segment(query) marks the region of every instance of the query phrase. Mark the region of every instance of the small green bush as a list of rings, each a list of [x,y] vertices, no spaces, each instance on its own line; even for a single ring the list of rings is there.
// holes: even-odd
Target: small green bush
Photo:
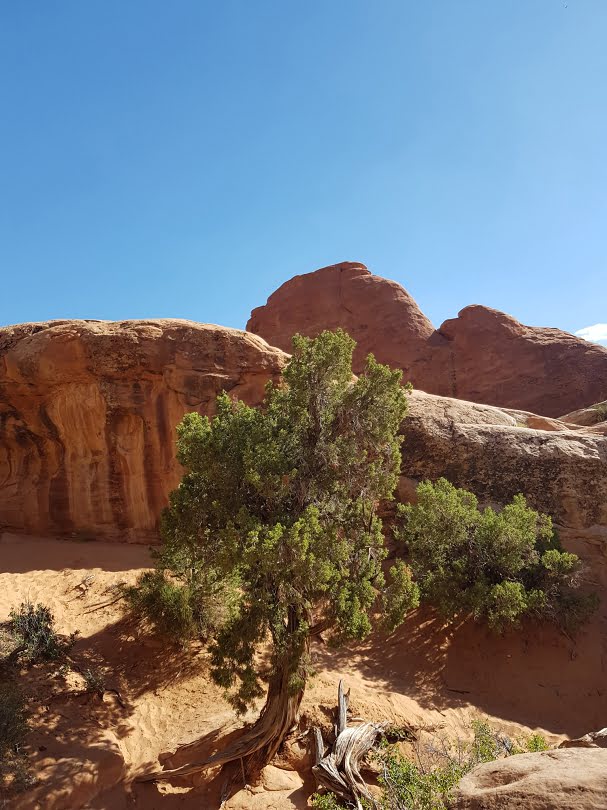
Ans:
[[[593,409],[596,415],[596,422],[597,424],[602,422],[607,421],[607,402],[606,402],[595,405]]]
[[[85,688],[87,692],[94,693],[102,697],[106,689],[105,678],[103,674],[99,669],[93,668],[86,668],[81,672],[85,682]]]
[[[323,794],[317,793],[313,794],[310,800],[311,806],[317,810],[344,810],[347,806],[341,803],[333,792],[321,793]]]
[[[524,752],[532,753],[545,751],[549,749],[549,746],[544,736],[538,733],[534,733],[527,738],[524,742]]]
[[[422,482],[417,488],[418,502],[414,505],[400,506],[400,522],[394,532],[405,544],[414,579],[419,585],[422,598],[433,605],[447,618],[468,614],[498,630],[517,624],[526,616],[553,621],[569,631],[575,631],[596,609],[597,595],[579,593],[581,563],[577,556],[561,550],[550,517],[529,508],[523,495],[518,495],[498,513],[490,508],[479,510],[477,498],[471,492],[457,488],[442,477],[436,483]]]
[[[387,744],[385,739],[373,756],[379,766],[380,774],[378,780],[380,791],[374,810],[446,810],[455,788],[462,777],[477,765],[519,753],[548,750],[548,746],[544,737],[539,734],[532,735],[516,746],[505,736],[493,729],[484,718],[472,721],[473,741],[467,744],[437,737],[432,743],[418,749],[415,763],[407,759],[396,745]],[[311,798],[311,805],[318,810],[344,810],[350,806],[331,793],[315,793]],[[364,803],[365,810],[371,810],[370,804]]]
[[[41,604],[35,605],[27,600],[19,606],[19,610],[11,610],[7,627],[9,631],[19,645],[23,647],[25,656],[32,662],[58,660],[62,658],[72,646],[75,636],[64,639],[58,635],[55,629],[53,616],[49,608]]]
[[[183,551],[178,561],[168,548],[156,570],[143,573],[136,585],[124,589],[128,610],[140,620],[148,623],[158,632],[181,643],[196,639],[205,639],[234,614],[235,606],[234,590],[196,565],[195,559],[185,560]],[[169,554],[171,570],[170,576],[165,567],[169,565]]]

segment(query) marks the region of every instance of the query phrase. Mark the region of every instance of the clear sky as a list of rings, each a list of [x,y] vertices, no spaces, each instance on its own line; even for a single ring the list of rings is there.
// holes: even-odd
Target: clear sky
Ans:
[[[0,324],[65,317],[103,318],[182,317],[244,328],[249,312],[290,276],[343,260],[363,261],[376,273],[401,281],[436,325],[470,303],[482,303],[508,312],[527,323],[574,330],[607,322],[607,0],[599,0],[121,0],[0,2]]]

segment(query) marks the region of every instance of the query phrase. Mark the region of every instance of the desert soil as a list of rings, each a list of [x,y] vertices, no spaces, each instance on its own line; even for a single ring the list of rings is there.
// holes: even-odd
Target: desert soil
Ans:
[[[137,776],[158,766],[180,744],[201,739],[192,754],[201,756],[214,749],[219,738],[236,730],[240,723],[208,675],[208,656],[202,647],[192,653],[169,648],[124,619],[115,586],[133,581],[150,563],[149,550],[138,545],[28,538],[5,534],[0,538],[0,622],[6,619],[11,608],[27,599],[47,605],[53,612],[59,633],[79,633],[71,655],[80,668],[103,673],[107,690],[103,697],[83,693],[84,679],[77,672],[49,674],[48,668],[22,670],[21,679],[33,716],[27,751],[41,783],[14,803],[16,810],[70,810],[79,806],[105,810],[182,810],[219,807],[225,776],[212,772],[181,784],[133,782]],[[387,720],[398,725],[435,729],[451,735],[467,735],[471,718],[481,714],[513,738],[539,729],[553,743],[606,725],[607,618],[604,611],[573,641],[555,630],[545,629],[499,638],[470,623],[447,629],[437,618],[418,610],[391,638],[376,636],[352,649],[336,651],[319,642],[314,648],[315,674],[302,705],[302,729],[312,720],[329,727],[340,677],[352,691],[352,714],[372,720]],[[265,771],[261,786],[239,790],[226,804],[226,810],[284,810],[307,807],[307,798],[314,788],[306,761],[306,738],[294,736],[283,755]]]

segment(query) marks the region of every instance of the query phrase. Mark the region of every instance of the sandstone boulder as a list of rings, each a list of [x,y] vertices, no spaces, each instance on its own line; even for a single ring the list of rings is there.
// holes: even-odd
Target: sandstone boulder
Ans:
[[[453,810],[516,810],[601,810],[607,809],[607,751],[603,749],[566,749],[518,755],[481,765],[474,769],[461,780],[452,804]]]
[[[456,485],[472,490],[483,502],[503,504],[522,491],[533,507],[549,514],[562,526],[576,530],[596,530],[597,539],[607,524],[607,437],[583,431],[531,429],[521,424],[521,416],[498,408],[414,391],[409,398],[409,415],[404,422],[403,475],[413,482],[401,482],[401,492],[412,491],[415,483],[423,479],[435,480],[442,475]]]
[[[158,518],[169,492],[178,482],[181,473],[175,458],[175,426],[186,411],[210,412],[217,394],[224,389],[254,405],[261,401],[266,380],[279,374],[285,360],[284,354],[253,335],[232,329],[177,320],[121,321],[59,321],[0,328],[0,530],[97,538],[146,541],[155,538]]]
[[[593,405],[587,408],[580,409],[560,417],[560,421],[567,424],[577,426],[592,426],[601,424],[607,420],[607,400]]]
[[[601,729],[598,731],[588,733],[577,739],[563,741],[558,748],[607,748],[607,727]]]

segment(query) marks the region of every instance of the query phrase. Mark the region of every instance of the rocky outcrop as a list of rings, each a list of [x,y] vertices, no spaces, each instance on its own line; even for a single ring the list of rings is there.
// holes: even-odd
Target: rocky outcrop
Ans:
[[[595,732],[590,732],[577,739],[563,741],[559,746],[559,748],[607,748],[607,726]]]
[[[238,330],[175,320],[113,322],[61,321],[0,328],[0,529],[31,533],[144,541],[155,537],[159,514],[181,473],[175,458],[175,426],[186,411],[210,412],[217,394],[224,390],[255,405],[261,401],[266,381],[278,375],[284,363],[284,355],[258,337]]]
[[[607,807],[607,750],[566,749],[518,755],[480,765],[474,769],[461,780],[452,804],[453,810],[497,810],[502,808],[528,810],[603,810]]]
[[[175,459],[174,428],[187,410],[210,413],[217,393],[224,389],[254,405],[261,401],[266,380],[279,374],[287,356],[250,333],[181,321],[133,321],[120,323],[67,321],[25,325],[0,330],[0,529],[36,534],[144,541],[155,539],[158,517],[181,472]],[[410,414],[404,424],[405,442],[401,498],[412,497],[418,480],[444,475],[456,484],[473,490],[482,500],[501,504],[522,490],[534,507],[551,514],[560,525],[601,534],[601,543],[607,542],[607,437],[592,432],[595,428],[570,425],[523,411],[493,407],[415,391],[410,396]]]
[[[379,361],[402,369],[405,378],[426,392],[472,401],[525,410],[551,417],[584,407],[607,398],[607,349],[556,329],[525,326],[510,316],[484,306],[468,306],[454,319],[445,321],[436,332],[412,298],[399,284],[371,274],[363,264],[343,263],[292,278],[272,294],[265,305],[254,310],[246,328],[286,351],[290,350],[292,335],[297,332],[313,337],[324,329],[345,328],[357,342],[355,370],[360,370],[367,352],[373,352]]]
[[[456,485],[470,489],[485,502],[503,504],[522,491],[533,507],[549,514],[562,526],[577,530],[596,529],[597,535],[603,532],[607,542],[607,438],[583,430],[553,429],[559,424],[553,422],[549,430],[528,429],[526,422],[535,423],[534,415],[508,411],[494,407],[414,391],[409,398],[409,415],[404,422],[403,471],[405,478],[400,485],[403,496],[413,492],[415,483],[423,479],[434,480],[443,475]]]
[[[468,306],[454,319],[445,321],[438,331],[448,340],[451,359],[453,389],[450,395],[457,398],[508,407],[518,408],[553,417],[596,402],[607,397],[607,348],[588,342],[557,329],[525,326],[510,316],[484,306]]]
[[[269,343],[290,353],[292,337],[296,332],[313,338],[325,329],[344,328],[357,342],[354,359],[354,369],[357,373],[362,370],[367,354],[373,352],[379,361],[403,370],[405,379],[410,380],[417,386],[423,387],[422,382],[434,375],[432,353],[435,344],[446,344],[445,338],[435,333],[434,328],[413,299],[398,283],[372,274],[362,263],[345,262],[292,278],[272,294],[265,305],[254,309],[247,324],[247,331],[260,335]],[[447,388],[440,393],[449,394]]]
[[[600,425],[602,423],[607,422],[607,400],[593,405],[587,408],[583,408],[560,417],[559,420],[569,425],[588,426]]]

